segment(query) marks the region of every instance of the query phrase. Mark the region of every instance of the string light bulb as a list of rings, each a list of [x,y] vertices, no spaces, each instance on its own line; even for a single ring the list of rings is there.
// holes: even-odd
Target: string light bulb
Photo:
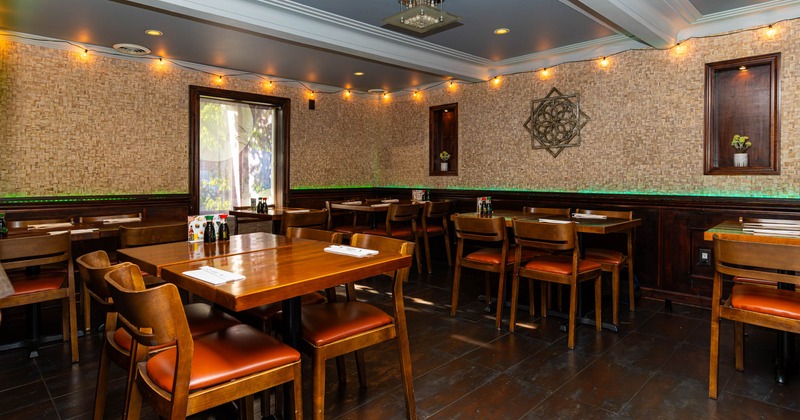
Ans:
[[[88,49],[84,49],[82,55],[85,59],[88,55]]]
[[[607,67],[609,63],[607,57],[602,57],[602,58],[599,63],[603,67]]]
[[[159,57],[159,65],[163,65],[164,63],[163,58],[161,57]]]
[[[684,45],[680,42],[678,42],[677,44],[676,42],[675,48],[677,53],[682,53],[686,51],[686,46]]]
[[[388,92],[384,92],[383,94],[383,98],[386,99],[390,98],[389,97],[389,96]]]
[[[221,75],[219,75],[217,79],[218,84],[219,83],[222,83],[223,81],[223,76]]]
[[[540,71],[541,76],[545,77],[549,75],[549,69],[545,67],[546,68],[542,68]]]
[[[419,92],[415,90],[413,93],[413,95],[415,98],[419,96]]]
[[[351,91],[349,89],[345,91],[346,96],[349,97],[351,95]]]
[[[499,76],[495,76],[493,79],[493,83],[494,85],[498,85],[500,83],[500,79]]]
[[[772,37],[774,37],[777,31],[773,26],[774,25],[769,25],[766,32],[767,36],[771,38]]]
[[[310,95],[308,96],[313,98],[315,95],[315,93],[312,89],[309,94]]]

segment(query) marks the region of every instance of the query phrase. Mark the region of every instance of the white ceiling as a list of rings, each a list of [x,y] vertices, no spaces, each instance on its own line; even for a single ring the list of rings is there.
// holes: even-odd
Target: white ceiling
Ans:
[[[468,81],[486,80],[496,75],[529,71],[573,60],[595,58],[633,48],[667,48],[684,39],[766,24],[800,16],[800,0],[446,0],[445,10],[461,17],[460,25],[422,37],[400,33],[382,25],[382,19],[399,11],[397,0],[0,0],[0,28],[20,41],[34,43],[46,36],[48,45],[76,49],[85,46],[98,53],[110,52],[114,43],[133,43],[151,48],[151,57],[161,56],[177,62],[201,64],[220,74],[252,73],[307,82],[312,85],[363,91],[377,87],[395,92],[455,78]],[[145,29],[159,29],[165,33],[160,37],[146,36]],[[493,35],[494,28],[506,27],[512,31],[504,36]],[[356,71],[365,72],[364,76],[353,76]],[[72,45],[51,40],[71,41]]]

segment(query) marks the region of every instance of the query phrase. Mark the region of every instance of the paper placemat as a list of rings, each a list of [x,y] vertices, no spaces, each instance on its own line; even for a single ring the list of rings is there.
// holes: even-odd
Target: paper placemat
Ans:
[[[62,234],[60,233],[70,232],[70,234],[79,234],[90,233],[100,230],[97,228],[88,228],[86,229],[76,229],[70,230],[52,231],[48,232],[48,234],[53,235]]]
[[[192,270],[184,272],[181,274],[216,285],[223,284],[228,282],[241,280],[245,279],[245,276],[224,270],[219,269],[212,267],[204,266],[196,270]]]
[[[283,212],[288,213],[306,213],[311,211],[308,209],[298,209],[296,210],[286,210]]]
[[[349,246],[341,245],[332,245],[325,248],[324,249],[325,252],[333,253],[343,255],[351,256],[359,258],[369,257],[371,256],[378,255],[380,251]]]
[[[124,218],[104,219],[103,222],[105,224],[113,224],[124,223],[134,222],[138,222],[142,221],[140,217],[132,217],[130,218]]]
[[[538,221],[540,222],[549,223],[560,224],[564,224],[573,223],[570,221],[554,219],[543,218],[539,218]]]
[[[362,203],[362,201],[345,201],[347,202],[343,202],[340,204],[347,205],[361,205]]]
[[[607,219],[606,215],[591,214],[583,213],[572,213],[572,217],[574,218],[595,219]]]
[[[399,203],[399,199],[385,199],[380,201],[383,203]]]
[[[389,207],[390,205],[390,203],[383,203],[379,204],[372,204],[371,207]]]

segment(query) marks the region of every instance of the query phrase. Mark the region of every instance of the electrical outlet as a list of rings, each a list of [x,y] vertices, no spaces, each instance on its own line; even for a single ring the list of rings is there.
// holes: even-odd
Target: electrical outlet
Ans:
[[[710,266],[711,254],[711,250],[707,248],[701,248],[699,249],[698,260],[698,264],[701,265]]]

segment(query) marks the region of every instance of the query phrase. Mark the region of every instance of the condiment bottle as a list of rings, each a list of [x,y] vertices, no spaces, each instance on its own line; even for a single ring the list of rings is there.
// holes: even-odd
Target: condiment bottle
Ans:
[[[5,215],[4,213],[0,213],[0,237],[6,237],[8,233],[8,231],[5,219]]]
[[[229,241],[230,235],[229,227],[227,223],[227,219],[228,215],[225,214],[220,215],[221,222],[219,226],[219,230],[218,239],[220,241]]]
[[[214,215],[206,215],[206,224],[204,232],[204,243],[212,243],[216,242],[216,234],[213,219]]]

